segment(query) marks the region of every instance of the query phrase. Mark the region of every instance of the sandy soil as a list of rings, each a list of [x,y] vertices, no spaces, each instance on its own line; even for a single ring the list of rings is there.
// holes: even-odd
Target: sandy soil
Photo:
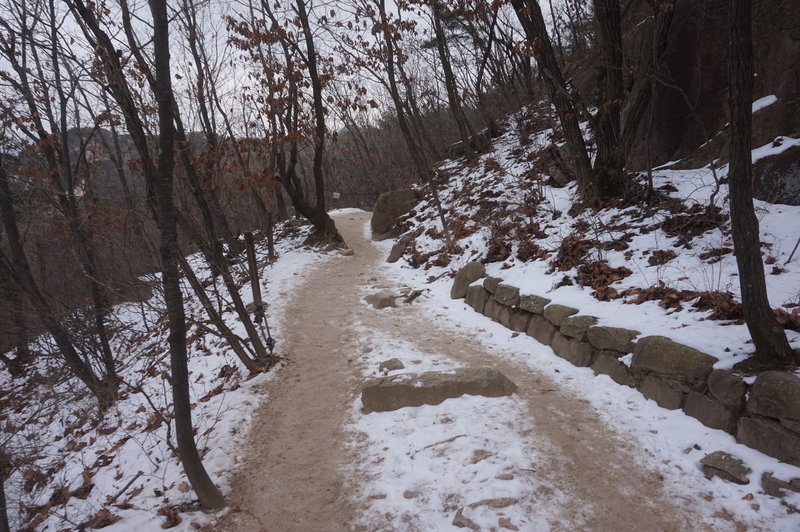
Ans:
[[[414,305],[404,305],[387,314],[373,312],[361,302],[361,287],[391,287],[391,282],[381,277],[378,265],[385,257],[363,237],[369,213],[340,215],[336,221],[348,245],[355,251],[355,256],[329,262],[305,274],[306,280],[296,293],[291,294],[285,324],[287,365],[269,385],[264,402],[257,413],[241,467],[235,476],[229,498],[241,511],[228,514],[214,529],[232,531],[326,531],[351,530],[361,510],[355,500],[365,500],[346,491],[345,486],[359,485],[351,478],[346,482],[342,472],[359,460],[358,445],[347,445],[359,436],[345,431],[348,409],[359,389],[359,339],[350,326],[359,321],[415,344],[422,350],[445,355],[465,364],[496,366],[519,385],[521,398],[527,403],[529,415],[519,421],[522,430],[533,430],[548,443],[539,452],[548,455],[536,469],[538,478],[570,496],[556,529],[671,531],[708,528],[691,514],[692,501],[678,500],[664,494],[660,473],[642,467],[636,454],[644,452],[596,419],[591,408],[542,375],[492,353],[479,339],[456,327],[438,328]]]

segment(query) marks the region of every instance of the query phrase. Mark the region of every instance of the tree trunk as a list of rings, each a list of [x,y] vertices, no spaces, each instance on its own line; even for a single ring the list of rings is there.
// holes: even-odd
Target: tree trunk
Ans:
[[[7,502],[4,484],[11,470],[10,460],[4,450],[0,449],[0,532],[10,532],[10,527],[8,519]]]
[[[395,44],[386,15],[384,0],[375,0],[379,11],[380,20],[386,47],[385,67],[387,72],[389,92],[395,107],[399,127],[418,175],[421,182],[427,184],[431,192],[445,235],[448,247],[452,248],[453,242],[441,203],[439,199],[438,192],[436,185],[430,175],[430,169],[410,130],[398,89],[395,68]]]
[[[162,281],[170,331],[169,338],[171,365],[173,406],[177,441],[180,458],[190,482],[201,504],[207,508],[220,508],[225,506],[225,499],[209,477],[203,465],[196,447],[191,416],[185,317],[178,270],[177,226],[172,184],[173,180],[175,135],[174,128],[173,94],[171,84],[168,18],[165,0],[151,0],[150,7],[153,18],[153,49],[155,64],[155,95],[158,106],[159,135],[158,140],[158,169],[153,176],[157,218],[161,234],[160,254],[162,263]]]
[[[556,109],[565,137],[570,156],[582,196],[586,199],[593,197],[592,182],[592,170],[584,139],[578,122],[578,112],[573,103],[568,91],[549,38],[540,6],[536,0],[512,0],[512,4],[516,12],[540,69],[551,100]]]
[[[760,247],[759,224],[754,212],[752,197],[752,165],[751,142],[753,64],[752,51],[751,0],[729,0],[730,55],[729,72],[730,149],[729,193],[734,246],[738,268],[744,316],[756,350],[755,359],[766,364],[792,363],[794,356],[783,330],[776,321],[768,300]]]
[[[617,149],[621,136],[621,110],[624,102],[623,63],[621,20],[621,11],[619,0],[594,0],[594,8],[600,34],[604,66],[604,82],[601,92],[598,112],[594,120],[594,130],[597,147],[597,152],[594,164],[592,188],[598,199],[620,197],[625,183],[623,169],[625,161],[621,152]]]
[[[322,81],[319,75],[317,65],[317,55],[312,31],[310,27],[305,0],[295,0],[298,11],[298,16],[302,25],[306,48],[306,57],[309,76],[311,83],[314,108],[315,130],[313,168],[313,177],[315,188],[315,200],[314,215],[311,220],[321,241],[340,243],[344,242],[337,229],[334,222],[328,214],[326,209],[325,188],[323,169],[323,163],[326,139],[325,111],[322,94]]]
[[[446,37],[441,21],[440,6],[433,2],[431,8],[436,45],[445,80],[445,85],[451,112],[456,123],[465,153],[470,160],[475,154],[478,149],[472,145],[474,133],[462,109],[455,77],[451,67],[449,51],[447,46]]]

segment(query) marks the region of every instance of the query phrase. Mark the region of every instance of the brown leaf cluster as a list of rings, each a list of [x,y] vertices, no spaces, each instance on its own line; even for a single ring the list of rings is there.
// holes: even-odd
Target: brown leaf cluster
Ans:
[[[592,295],[603,302],[621,297],[617,290],[610,286],[610,285],[631,275],[632,271],[625,267],[619,267],[615,268],[611,266],[604,260],[580,265],[578,268],[577,283],[581,285],[590,287],[594,289]]]

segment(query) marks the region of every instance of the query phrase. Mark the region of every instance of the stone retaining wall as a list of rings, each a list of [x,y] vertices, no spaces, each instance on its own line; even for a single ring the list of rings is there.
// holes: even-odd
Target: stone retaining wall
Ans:
[[[451,296],[455,299],[466,297],[466,303],[477,311],[515,331],[524,332],[541,343],[550,346],[557,355],[580,367],[590,367],[598,374],[607,375],[619,384],[634,388],[666,409],[680,409],[710,428],[721,429],[735,436],[737,441],[790,464],[800,466],[800,379],[791,374],[775,371],[761,372],[751,387],[734,371],[712,369],[717,358],[661,336],[641,337],[638,331],[621,328],[598,326],[596,317],[580,314],[578,309],[557,304],[546,298],[530,294],[520,294],[519,288],[503,283],[502,279],[487,277],[482,264],[470,263],[457,273]],[[630,367],[618,359],[633,352]],[[482,278],[482,284],[471,284]]]

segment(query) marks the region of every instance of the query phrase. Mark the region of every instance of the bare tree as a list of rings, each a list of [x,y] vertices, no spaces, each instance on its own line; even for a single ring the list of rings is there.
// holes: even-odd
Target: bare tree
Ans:
[[[755,215],[752,197],[753,188],[751,142],[753,67],[751,4],[750,0],[729,0],[730,57],[729,69],[730,153],[729,188],[734,247],[738,267],[744,317],[756,350],[755,357],[757,361],[770,365],[800,362],[800,357],[795,356],[782,329],[776,321],[768,300],[760,245],[759,224]]]
[[[96,14],[81,0],[70,0],[69,5],[85,36],[93,47],[109,81],[107,88],[121,109],[141,159],[151,208],[158,225],[161,238],[159,249],[162,272],[162,282],[170,332],[168,340],[170,349],[173,405],[177,440],[180,458],[190,482],[202,505],[208,508],[219,508],[225,506],[225,500],[206,472],[197,449],[193,431],[189,391],[185,317],[178,265],[177,214],[173,194],[174,151],[175,147],[174,98],[171,84],[168,15],[165,1],[153,0],[150,5],[153,22],[153,53],[154,61],[153,84],[157,108],[159,133],[157,157],[153,156],[119,56],[110,38],[102,28]],[[130,16],[126,5],[122,5],[124,15]]]

